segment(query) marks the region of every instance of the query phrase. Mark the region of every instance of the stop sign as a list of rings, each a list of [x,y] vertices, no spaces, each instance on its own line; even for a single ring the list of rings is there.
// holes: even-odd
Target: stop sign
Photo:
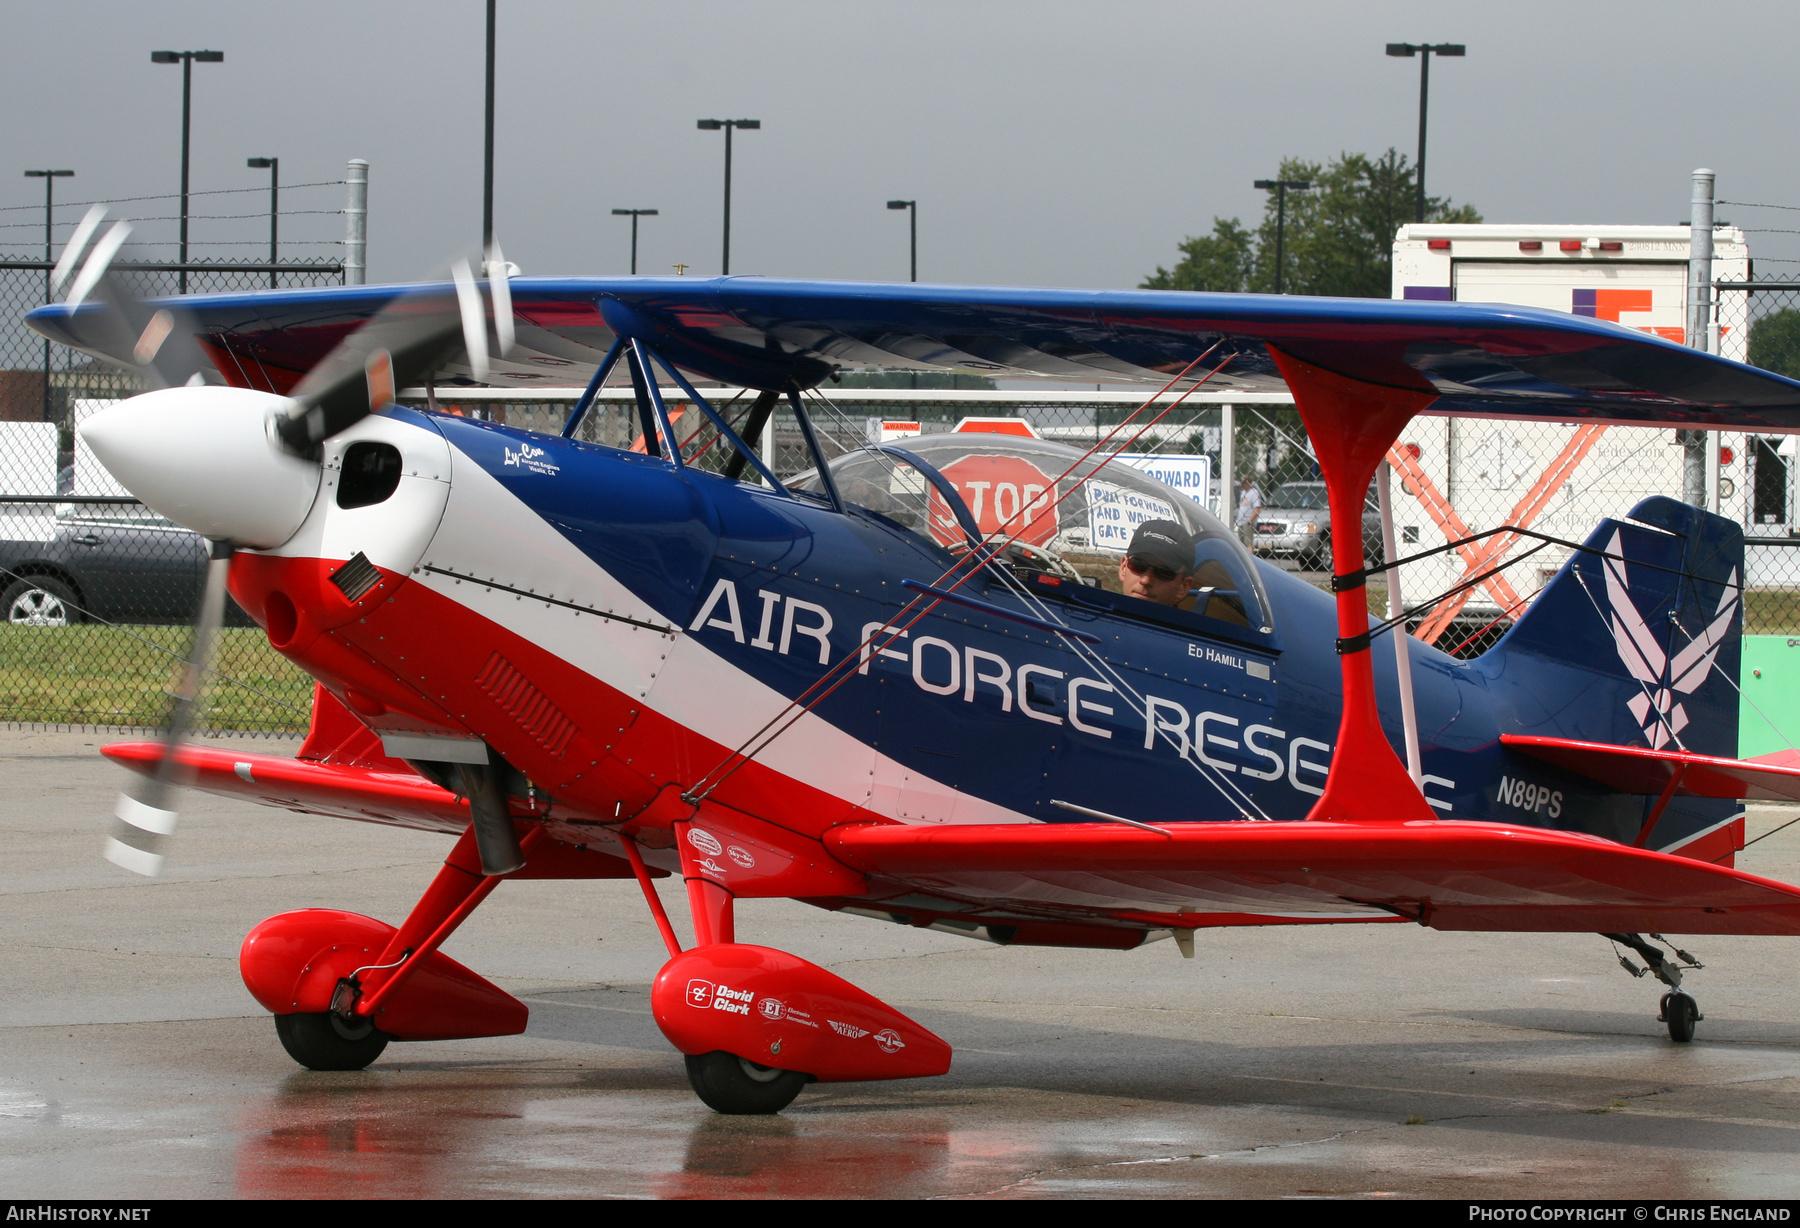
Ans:
[[[969,454],[946,465],[940,471],[962,497],[983,536],[1000,533],[1034,546],[1046,545],[1056,536],[1058,516],[1051,506],[1055,499],[1054,480],[1032,463],[1014,456],[994,454]],[[930,525],[933,536],[942,544],[953,545],[964,540],[959,524],[935,487],[930,496]]]

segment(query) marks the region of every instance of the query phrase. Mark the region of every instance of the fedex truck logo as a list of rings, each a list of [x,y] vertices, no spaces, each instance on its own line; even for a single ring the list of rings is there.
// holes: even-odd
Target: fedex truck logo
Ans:
[[[1571,292],[1571,314],[1620,323],[1623,314],[1648,314],[1654,310],[1652,290],[1619,288],[1574,288]],[[1685,329],[1680,325],[1654,325],[1636,324],[1640,330],[1679,343],[1685,341]]]
[[[1617,323],[1623,313],[1649,313],[1652,309],[1652,291],[1647,289],[1602,288],[1574,288],[1572,292],[1571,314],[1605,320]]]

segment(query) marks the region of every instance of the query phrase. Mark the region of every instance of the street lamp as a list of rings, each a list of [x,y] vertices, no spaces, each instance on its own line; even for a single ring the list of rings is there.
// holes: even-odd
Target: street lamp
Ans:
[[[1425,222],[1426,202],[1425,173],[1429,61],[1432,54],[1448,57],[1464,57],[1467,51],[1464,44],[1428,44],[1388,43],[1386,47],[1386,54],[1391,57],[1412,58],[1416,53],[1421,61],[1418,149],[1417,156],[1417,188],[1416,221]]]
[[[1311,188],[1311,181],[1255,180],[1252,186],[1257,189],[1276,191],[1278,211],[1274,293],[1279,294],[1283,292],[1285,210],[1285,195],[1288,190],[1304,191]]]
[[[756,119],[736,119],[732,120],[702,119],[697,121],[697,129],[711,131],[723,129],[725,137],[723,245],[722,250],[721,275],[729,275],[731,204],[732,137],[734,127],[753,131],[761,128],[761,121]]]
[[[45,180],[46,194],[45,217],[45,258],[47,266],[53,259],[53,187],[55,178],[72,177],[75,171],[67,169],[25,170],[24,175],[29,178],[41,178]],[[47,337],[43,343],[44,367],[43,400],[43,416],[45,421],[51,420],[50,405],[50,343]],[[52,273],[47,267],[45,275],[45,302],[49,304],[51,296],[50,278]]]
[[[485,69],[486,77],[485,110],[482,255],[484,269],[493,247],[493,182],[495,126],[495,72],[496,0],[486,0],[486,48]]]
[[[193,62],[216,63],[223,61],[225,55],[221,51],[202,50],[198,51],[153,51],[150,60],[157,64],[181,64],[183,72],[182,133],[179,239],[179,292],[185,294],[187,290],[190,136],[191,106],[191,70]]]
[[[277,272],[274,266],[278,263],[278,189],[279,158],[253,157],[247,160],[247,167],[253,169],[268,169],[271,173],[270,240],[269,262],[271,266],[269,273],[269,285],[271,289],[277,288]]]
[[[656,209],[626,209],[616,208],[611,211],[614,216],[630,216],[632,220],[631,227],[631,258],[630,271],[633,276],[637,274],[638,220],[640,216],[656,216],[660,212]]]
[[[912,282],[917,283],[917,200],[891,200],[886,203],[889,210],[910,210],[909,219],[911,242],[911,260],[910,265]]]

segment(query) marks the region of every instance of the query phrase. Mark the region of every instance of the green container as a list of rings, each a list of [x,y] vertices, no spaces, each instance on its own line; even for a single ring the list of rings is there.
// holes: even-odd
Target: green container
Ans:
[[[1739,758],[1749,758],[1800,747],[1800,637],[1772,635],[1748,635],[1743,637],[1739,737]]]

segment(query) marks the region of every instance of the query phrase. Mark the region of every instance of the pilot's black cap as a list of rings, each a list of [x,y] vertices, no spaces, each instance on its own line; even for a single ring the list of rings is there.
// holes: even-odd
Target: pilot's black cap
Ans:
[[[1128,557],[1141,557],[1182,574],[1191,573],[1194,567],[1195,539],[1177,523],[1165,520],[1154,520],[1138,525],[1126,553]]]

